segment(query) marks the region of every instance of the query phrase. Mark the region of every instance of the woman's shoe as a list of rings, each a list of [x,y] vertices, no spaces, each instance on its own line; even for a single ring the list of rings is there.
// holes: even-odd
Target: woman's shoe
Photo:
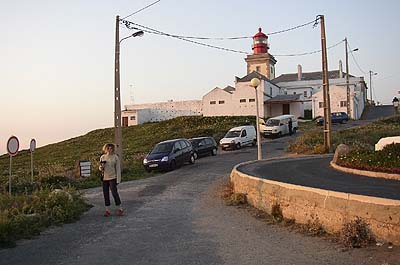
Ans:
[[[104,217],[109,217],[111,214],[109,210],[106,210],[104,214]]]
[[[120,209],[122,208],[118,209],[117,214],[119,216],[123,216],[123,214],[124,214],[122,209]]]

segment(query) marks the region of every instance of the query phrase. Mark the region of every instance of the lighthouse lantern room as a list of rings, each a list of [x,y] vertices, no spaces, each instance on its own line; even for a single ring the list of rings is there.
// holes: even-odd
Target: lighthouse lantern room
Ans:
[[[254,71],[255,71],[263,75],[269,79],[275,78],[275,69],[276,59],[272,55],[268,53],[269,48],[268,40],[268,36],[262,32],[261,26],[258,31],[253,37],[253,42],[252,46],[253,54],[247,55],[247,58],[244,59],[247,63],[247,74],[249,74]]]

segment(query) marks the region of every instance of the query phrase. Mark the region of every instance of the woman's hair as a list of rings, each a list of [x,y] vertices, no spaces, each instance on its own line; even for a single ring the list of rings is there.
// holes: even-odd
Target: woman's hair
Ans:
[[[107,153],[107,150],[110,146],[114,152],[115,150],[115,145],[112,143],[108,143],[104,145],[102,149],[103,154],[104,153]]]

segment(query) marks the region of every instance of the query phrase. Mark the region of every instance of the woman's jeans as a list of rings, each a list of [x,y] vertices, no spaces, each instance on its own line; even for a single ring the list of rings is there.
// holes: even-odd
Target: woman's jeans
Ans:
[[[113,180],[103,180],[102,183],[105,206],[110,206],[110,196],[109,192],[111,189],[111,192],[115,202],[115,205],[118,206],[121,204],[121,201],[118,193],[116,179],[111,179]]]

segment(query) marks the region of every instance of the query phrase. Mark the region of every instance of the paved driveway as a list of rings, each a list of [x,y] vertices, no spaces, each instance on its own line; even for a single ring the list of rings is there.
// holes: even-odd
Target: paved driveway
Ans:
[[[289,231],[285,228],[275,225],[268,225],[252,216],[244,209],[225,206],[218,194],[220,188],[227,180],[233,166],[240,162],[256,159],[256,148],[245,148],[237,151],[223,153],[216,156],[199,159],[194,165],[188,165],[172,172],[137,181],[121,183],[119,187],[126,213],[123,217],[113,216],[109,218],[103,217],[102,194],[99,188],[86,191],[87,199],[95,206],[82,216],[81,220],[75,223],[53,228],[45,232],[36,239],[20,241],[16,248],[0,250],[0,264],[129,264],[288,264],[382,264],[371,249],[358,249],[342,252],[341,247],[324,239],[309,237]],[[264,146],[268,153],[268,157],[281,156],[289,136],[270,141]]]

